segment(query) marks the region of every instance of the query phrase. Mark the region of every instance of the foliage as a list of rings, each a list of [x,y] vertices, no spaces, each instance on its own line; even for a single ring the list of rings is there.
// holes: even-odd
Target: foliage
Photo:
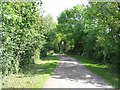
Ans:
[[[47,52],[51,51],[49,50],[54,50],[55,44],[53,41],[55,38],[56,28],[56,24],[53,20],[53,17],[50,15],[48,15],[44,17],[43,26],[44,26],[43,29],[45,30],[44,37],[45,35],[46,44],[45,42],[44,46],[41,51],[41,57],[45,57],[47,54]]]
[[[2,42],[2,47],[3,55],[2,53],[3,67],[3,73],[7,74],[11,72],[15,73],[19,71],[19,67],[27,67],[30,63],[34,63],[34,58],[39,59],[39,57],[44,57],[46,56],[48,51],[53,50],[56,52],[62,52],[82,55],[86,56],[95,60],[98,62],[104,64],[102,63],[110,64],[116,67],[120,65],[120,61],[118,61],[119,55],[118,45],[120,44],[120,40],[119,39],[120,35],[119,31],[120,27],[120,3],[118,2],[110,3],[112,2],[92,2],[87,5],[88,6],[83,6],[77,5],[72,8],[66,10],[62,12],[58,18],[58,24],[54,23],[52,18],[53,17],[49,15],[45,17],[43,17],[43,13],[41,10],[41,4],[42,3],[38,4],[35,2],[29,2],[25,3],[19,2],[2,2],[2,8],[0,13],[2,14],[2,27],[1,31],[3,35]]]
[[[30,63],[34,63],[34,59],[33,58],[36,53],[36,51],[37,49],[39,53],[40,51],[40,50],[45,42],[44,36],[44,32],[42,28],[42,13],[38,13],[38,11],[37,4],[34,2],[25,2],[27,3],[19,2],[2,2],[2,30],[3,36],[2,40],[3,52],[3,58],[2,56],[3,62],[3,73],[7,75],[10,72],[15,71],[12,73],[14,73],[18,72],[19,68],[19,67],[23,67],[28,65]]]
[[[113,3],[109,2],[92,2],[85,6],[80,6],[78,5],[70,9],[66,9],[66,10],[62,12],[58,18],[58,35],[60,35],[62,36],[59,42],[60,44],[62,40],[65,43],[63,48],[61,44],[61,48],[63,49],[67,47],[66,51],[67,50],[69,53],[70,51],[74,54],[79,54],[84,55],[95,60],[96,60],[101,63],[111,64],[117,67],[120,62],[118,60],[119,57],[118,52],[119,52],[118,49],[119,39],[118,39],[120,36],[119,30],[120,26],[120,17],[119,19],[120,13],[120,3],[116,2]]]
[[[101,2],[103,3],[90,3],[90,6],[92,7],[88,7],[86,12],[84,16],[86,17],[90,16],[90,13],[92,13],[90,20],[89,18],[84,22],[88,21],[86,28],[87,28],[88,32],[90,32],[94,34],[94,38],[93,38],[95,43],[94,44],[94,51],[92,56],[96,59],[101,60],[101,62],[108,63],[119,63],[117,62],[118,60],[118,43],[119,31],[118,33],[119,27],[119,13],[120,15],[118,8],[119,8],[117,3],[105,3]],[[88,39],[91,35],[90,33],[87,34],[88,36],[87,35]],[[92,23],[92,27],[88,27],[91,25]],[[87,41],[89,42],[87,43],[93,43],[91,42]],[[91,29],[91,31],[88,30]]]
[[[82,13],[83,7],[78,5],[70,9],[66,9],[66,10],[62,12],[58,18],[58,33],[61,33],[62,35],[62,37],[60,41],[61,47],[62,45],[61,50],[62,48],[64,52],[66,52],[71,49],[72,51],[72,52],[76,53],[80,53],[81,54],[83,50],[82,49],[83,44],[82,44],[83,42],[82,41],[84,34],[83,29],[84,31],[84,23],[82,22],[83,20]],[[62,43],[63,41],[63,45]]]

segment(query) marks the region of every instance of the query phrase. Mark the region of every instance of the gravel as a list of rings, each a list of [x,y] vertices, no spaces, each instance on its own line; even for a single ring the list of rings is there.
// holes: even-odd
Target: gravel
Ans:
[[[48,88],[95,88],[95,90],[106,90],[106,89],[108,90],[114,88],[110,85],[104,80],[98,76],[89,71],[86,67],[81,64],[74,58],[69,57],[64,55],[57,55],[57,56],[59,59],[60,60],[57,67],[50,77],[46,83],[43,88],[45,89],[43,90],[46,90]]]

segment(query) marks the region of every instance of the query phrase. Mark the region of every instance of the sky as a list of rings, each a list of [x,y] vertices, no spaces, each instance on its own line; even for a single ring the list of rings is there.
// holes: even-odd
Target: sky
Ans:
[[[43,4],[42,5],[43,10],[45,10],[45,14],[43,15],[48,15],[49,14],[53,16],[53,20],[56,22],[57,22],[57,18],[61,12],[68,8],[71,8],[76,5],[80,4],[80,5],[84,4],[88,4],[87,3],[88,0],[42,0]]]

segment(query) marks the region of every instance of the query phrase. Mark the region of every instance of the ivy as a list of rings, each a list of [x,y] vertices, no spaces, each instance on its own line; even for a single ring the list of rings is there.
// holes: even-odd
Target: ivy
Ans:
[[[3,55],[2,53],[3,67],[3,74],[7,75],[10,73],[16,73],[18,72],[20,68],[27,67],[30,63],[34,63],[34,58],[37,52],[38,54],[38,51],[40,55],[40,51],[45,43],[44,32],[43,28],[42,27],[42,13],[38,13],[38,4],[35,3],[37,2],[25,2],[27,3],[19,2],[2,2],[2,30],[3,36],[2,41]]]

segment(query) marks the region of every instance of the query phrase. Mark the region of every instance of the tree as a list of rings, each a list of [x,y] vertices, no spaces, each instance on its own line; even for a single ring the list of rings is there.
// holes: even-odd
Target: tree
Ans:
[[[91,35],[91,33],[93,34],[94,32],[95,37],[94,41],[95,42],[93,46],[94,46],[94,47],[93,51],[94,50],[92,54],[93,58],[101,60],[102,62],[113,63],[116,61],[117,61],[118,55],[117,56],[118,50],[118,37],[119,31],[118,33],[119,24],[116,23],[119,23],[119,14],[120,14],[118,9],[116,8],[118,8],[118,4],[116,3],[106,3],[102,2],[100,3],[90,3],[90,5],[86,10],[85,14],[84,14],[86,21],[85,19],[85,23],[87,24],[86,27],[86,28],[88,32],[87,36],[90,40]],[[90,44],[85,44],[89,46],[87,47],[83,47],[87,50],[89,50],[89,47],[92,47],[88,45]],[[91,42],[88,39],[88,43],[92,43],[94,42]],[[113,54],[114,56],[114,57],[112,56]],[[88,53],[90,52],[85,52]]]
[[[101,63],[111,64],[116,66],[117,63],[119,63],[118,58],[119,58],[118,51],[119,53],[118,49],[119,39],[118,39],[120,36],[119,30],[120,26],[119,22],[120,20],[119,15],[120,17],[120,4],[117,2],[112,3],[110,2],[94,2],[90,3],[86,6],[76,6],[71,9],[67,9],[61,13],[59,17],[58,18],[58,35],[62,36],[59,42],[60,42],[64,41],[67,48],[66,50],[68,50],[75,54],[79,54],[84,55],[97,61]]]
[[[47,54],[47,52],[51,51],[49,50],[54,50],[55,48],[54,49],[55,45],[54,40],[55,39],[56,29],[56,24],[53,20],[53,17],[50,15],[48,15],[44,17],[43,25],[44,27],[43,26],[45,39],[46,44],[45,42],[44,46],[41,51],[41,57],[45,57]]]
[[[65,48],[65,51],[70,50],[68,51],[72,50],[74,53],[78,54],[82,54],[83,50],[83,44],[82,40],[84,35],[84,30],[83,32],[84,28],[84,24],[82,15],[82,11],[84,7],[78,5],[78,6],[73,7],[72,9],[67,9],[61,13],[59,17],[58,18],[58,33],[59,31],[62,35],[62,37],[61,42],[62,40],[65,44],[63,48]],[[69,48],[66,48],[67,47]]]
[[[15,73],[19,71],[19,67],[23,67],[28,65],[30,63],[34,63],[34,56],[36,55],[36,51],[37,49],[39,53],[43,46],[43,45],[45,42],[44,36],[44,32],[42,26],[42,13],[38,13],[38,7],[36,3],[34,2],[25,2],[27,3],[19,2],[3,2],[2,5],[2,30],[3,36],[2,40],[3,52],[3,73],[7,75],[8,74],[12,72]]]

